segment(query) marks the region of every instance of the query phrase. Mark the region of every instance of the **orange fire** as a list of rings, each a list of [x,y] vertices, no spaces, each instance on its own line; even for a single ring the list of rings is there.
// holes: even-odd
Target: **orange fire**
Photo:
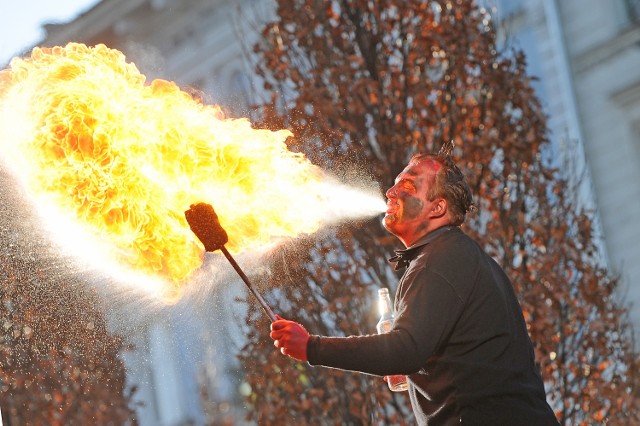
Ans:
[[[54,205],[59,214],[74,221],[93,239],[108,247],[109,256],[130,269],[163,280],[162,295],[171,298],[179,296],[183,286],[202,263],[204,249],[185,222],[184,213],[191,203],[206,202],[214,206],[229,237],[227,248],[233,253],[268,247],[277,239],[316,231],[327,213],[327,203],[336,188],[326,182],[322,172],[302,155],[288,151],[285,140],[292,135],[288,130],[272,131],[253,128],[247,119],[227,119],[218,106],[204,105],[169,81],[155,80],[146,85],[144,75],[118,51],[102,45],[91,47],[71,42],[65,47],[35,48],[30,57],[12,59],[9,69],[0,72],[0,153],[21,178],[36,202]],[[378,197],[370,215],[383,211],[385,206]]]

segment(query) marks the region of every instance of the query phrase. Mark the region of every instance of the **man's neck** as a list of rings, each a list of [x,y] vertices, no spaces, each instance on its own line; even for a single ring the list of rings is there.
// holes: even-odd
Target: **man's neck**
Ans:
[[[433,227],[431,227],[419,237],[412,240],[408,245],[406,241],[402,241],[406,248],[414,247],[416,244],[422,241],[428,237],[429,235],[438,230],[446,227],[450,227],[455,226],[449,222],[446,222]]]

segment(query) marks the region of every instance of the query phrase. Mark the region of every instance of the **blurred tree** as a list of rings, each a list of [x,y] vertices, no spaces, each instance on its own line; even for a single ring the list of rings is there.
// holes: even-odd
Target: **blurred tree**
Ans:
[[[16,183],[0,171],[0,238],[2,245],[0,252],[0,407],[5,425],[112,425],[137,424],[134,413],[129,405],[134,389],[125,389],[125,369],[119,355],[126,348],[121,338],[108,333],[105,317],[95,290],[67,265],[38,230],[30,211],[34,209],[18,197]]]
[[[478,210],[464,226],[505,268],[512,279],[523,308],[551,404],[562,424],[626,424],[640,420],[637,393],[638,356],[631,343],[624,309],[616,299],[618,281],[602,264],[593,230],[592,213],[579,209],[574,190],[558,171],[553,147],[549,142],[544,114],[525,71],[525,58],[521,52],[498,49],[490,15],[471,1],[307,0],[277,0],[277,20],[263,28],[264,42],[254,48],[260,59],[256,67],[270,98],[260,109],[266,127],[292,129],[296,137],[289,146],[306,154],[313,162],[349,181],[367,175],[389,187],[414,152],[435,152],[445,140],[456,142],[455,154],[472,187]],[[394,287],[398,278],[385,261],[399,244],[376,220],[345,225],[290,244],[274,255],[272,274],[263,285],[277,311],[304,324],[311,333],[330,335],[366,334],[373,332],[377,314],[371,309],[377,287]],[[248,369],[250,418],[261,424],[413,424],[406,395],[389,392],[381,378],[297,364],[278,354],[270,344],[266,328],[247,327],[248,342],[239,356]],[[262,313],[249,310],[248,324]]]

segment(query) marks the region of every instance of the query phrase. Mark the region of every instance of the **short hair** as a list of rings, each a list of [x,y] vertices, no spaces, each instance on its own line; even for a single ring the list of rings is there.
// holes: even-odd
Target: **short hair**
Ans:
[[[444,198],[447,202],[452,222],[455,225],[461,225],[465,220],[466,214],[474,209],[473,198],[469,186],[463,173],[455,164],[452,158],[452,154],[454,143],[451,141],[443,145],[437,154],[425,153],[416,154],[410,159],[409,164],[416,163],[428,160],[434,161],[442,166],[436,171],[433,183],[427,197],[431,201],[438,197]]]

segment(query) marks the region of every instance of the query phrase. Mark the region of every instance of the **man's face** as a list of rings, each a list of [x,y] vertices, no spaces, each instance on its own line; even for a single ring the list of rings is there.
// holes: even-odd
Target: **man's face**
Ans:
[[[387,210],[384,218],[383,224],[388,231],[398,237],[405,245],[409,246],[432,229],[433,210],[438,200],[429,201],[427,196],[435,179],[434,175],[441,165],[431,160],[423,160],[408,165],[397,177],[394,184],[386,193],[387,199]]]

